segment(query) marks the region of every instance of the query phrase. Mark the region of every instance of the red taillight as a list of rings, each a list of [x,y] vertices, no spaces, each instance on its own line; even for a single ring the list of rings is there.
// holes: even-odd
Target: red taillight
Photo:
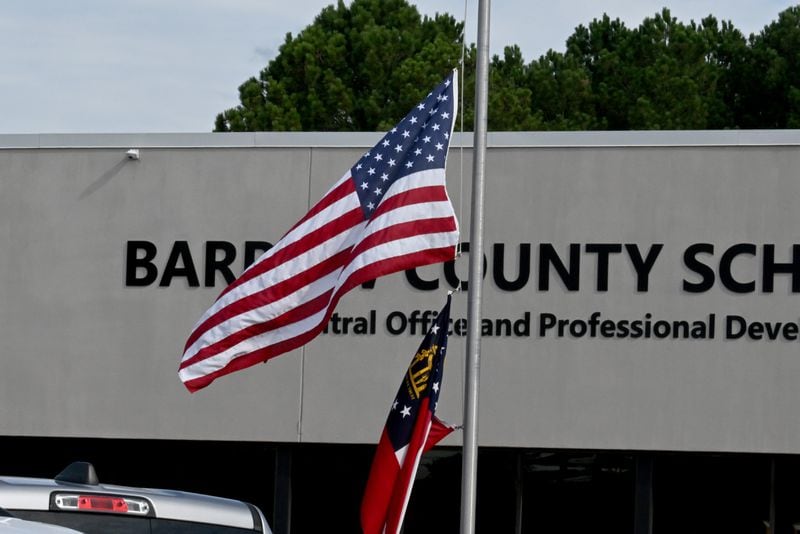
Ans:
[[[124,498],[113,497],[86,495],[82,495],[78,497],[78,510],[89,510],[109,512],[125,513],[128,512],[128,506]]]
[[[65,511],[80,511],[127,514],[146,516],[150,514],[151,506],[147,499],[137,497],[113,495],[64,493],[59,492],[52,495],[52,501],[53,509]]]

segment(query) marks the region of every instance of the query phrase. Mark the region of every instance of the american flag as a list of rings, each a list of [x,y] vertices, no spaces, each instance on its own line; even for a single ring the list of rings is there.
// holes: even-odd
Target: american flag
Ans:
[[[434,415],[441,389],[448,333],[451,299],[449,295],[447,302],[421,344],[410,364],[393,402],[373,460],[361,507],[361,524],[364,534],[394,534],[400,531],[409,500],[414,480],[422,454],[433,446],[456,428],[440,421]]]
[[[251,366],[299,347],[310,341],[322,331],[340,298],[353,287],[390,273],[453,259],[459,236],[457,222],[445,185],[445,165],[456,113],[457,77],[455,70],[365,154],[285,236],[226,288],[196,324],[186,343],[179,369],[179,377],[190,391],[201,389],[219,377]]]

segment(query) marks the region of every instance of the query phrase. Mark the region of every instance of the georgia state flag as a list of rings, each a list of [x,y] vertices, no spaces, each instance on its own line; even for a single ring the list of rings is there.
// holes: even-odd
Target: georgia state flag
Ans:
[[[422,453],[428,450],[456,428],[439,420],[434,414],[442,383],[443,366],[446,352],[451,298],[448,294],[447,302],[421,344],[404,377],[390,411],[375,454],[361,507],[361,525],[365,534],[395,533],[399,532],[408,503],[413,483]]]

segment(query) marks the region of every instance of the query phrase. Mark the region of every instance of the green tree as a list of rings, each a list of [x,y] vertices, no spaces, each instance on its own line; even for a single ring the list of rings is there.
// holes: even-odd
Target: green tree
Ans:
[[[727,127],[731,124],[722,81],[726,79],[732,53],[739,50],[737,44],[744,46],[744,38],[726,22],[721,28],[715,18],[709,17],[698,23],[683,24],[670,15],[669,10],[665,9],[653,17],[645,19],[638,28],[629,29],[618,19],[613,21],[606,15],[601,19],[596,19],[586,27],[580,25],[567,41],[567,51],[563,58],[551,55],[546,62],[554,67],[553,75],[569,76],[591,86],[581,93],[572,90],[565,93],[574,102],[577,93],[582,120],[565,122],[564,127],[575,128],[624,130],[633,129],[694,129]],[[575,109],[575,104],[561,103],[567,109]],[[540,109],[545,110],[553,106],[547,101]]]
[[[370,131],[386,129],[407,112],[432,87],[460,62],[463,25],[449,15],[438,14],[432,18],[420,16],[416,8],[403,0],[355,0],[348,7],[340,0],[337,5],[325,7],[312,23],[295,37],[288,33],[278,54],[259,75],[246,81],[239,89],[241,105],[217,115],[215,131],[303,130],[312,131]]]
[[[582,70],[589,84],[588,93],[589,114],[592,118],[586,126],[592,129],[627,129],[627,111],[630,107],[629,97],[628,74],[622,71],[630,68],[626,63],[632,54],[624,52],[630,41],[630,32],[619,19],[611,20],[605,13],[602,19],[594,19],[586,28],[581,24],[567,40],[567,49],[561,65],[575,76]]]
[[[740,82],[737,86],[735,112],[739,126],[746,128],[800,128],[800,5],[787,9],[779,14],[778,19],[767,26],[758,34],[750,37],[750,46],[748,52],[737,65],[737,76]]]
[[[633,56],[629,64],[635,67],[628,70],[634,80],[635,100],[628,111],[629,129],[709,129],[709,120],[713,110],[718,109],[720,96],[717,92],[717,83],[720,73],[716,65],[709,61],[712,44],[705,38],[704,27],[693,22],[689,25],[680,24],[665,8],[662,13],[647,19],[631,34]]]
[[[800,128],[800,5],[781,12],[777,20],[747,40],[731,23],[708,16],[698,23],[683,24],[664,9],[632,29],[606,15],[574,30],[563,53],[552,50],[527,65],[518,46],[505,47],[502,56],[493,56],[490,69],[488,124],[490,130],[606,130],[657,129]],[[288,33],[278,55],[255,77],[240,85],[240,105],[217,115],[215,131],[304,130],[333,131],[371,131],[388,129],[452,68],[461,62],[463,25],[447,14],[423,18],[407,0],[354,0],[348,7],[341,1],[324,9],[309,26],[295,37]],[[463,104],[460,115],[467,130],[473,127],[476,47],[470,44],[464,57]]]
[[[502,59],[498,56],[493,56],[489,71],[489,82],[487,126],[490,130],[505,131],[536,129],[537,124],[532,120],[531,107],[531,91],[526,84],[528,69],[524,62],[521,51],[517,45],[504,48],[504,55]],[[465,122],[467,129],[472,130],[472,122]]]
[[[746,62],[749,51],[745,37],[728,21],[718,22],[714,16],[709,16],[704,19],[698,31],[703,39],[706,52],[706,60],[714,72],[715,93],[716,97],[708,102],[708,111],[707,128],[715,129],[732,128],[737,127],[735,108],[740,81],[738,73],[741,65]]]
[[[590,73],[574,56],[550,50],[537,61],[533,61],[528,69],[527,84],[531,91],[532,115],[530,120],[533,124],[532,130],[578,130],[597,129]]]

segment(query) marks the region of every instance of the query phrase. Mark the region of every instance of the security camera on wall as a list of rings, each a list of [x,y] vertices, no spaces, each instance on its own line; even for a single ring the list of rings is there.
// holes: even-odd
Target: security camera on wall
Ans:
[[[137,149],[129,149],[126,153],[127,158],[133,160],[139,160],[140,155],[139,154],[139,150]]]

